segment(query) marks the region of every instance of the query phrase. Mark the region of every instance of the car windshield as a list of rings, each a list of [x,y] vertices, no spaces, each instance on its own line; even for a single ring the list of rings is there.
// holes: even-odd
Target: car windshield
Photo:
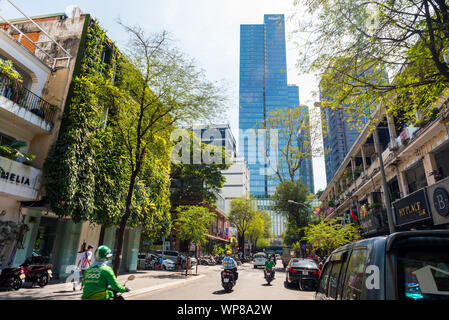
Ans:
[[[449,255],[446,253],[449,252],[449,247],[440,247],[415,248],[406,250],[400,250],[398,254],[398,265],[399,299],[428,300],[449,300]]]
[[[292,261],[292,265],[293,267],[308,268],[317,268],[316,264],[312,261],[306,260],[301,260],[297,259],[299,260],[294,260]]]
[[[262,254],[258,254],[254,256],[256,257],[254,258],[259,259],[265,259],[265,255]]]

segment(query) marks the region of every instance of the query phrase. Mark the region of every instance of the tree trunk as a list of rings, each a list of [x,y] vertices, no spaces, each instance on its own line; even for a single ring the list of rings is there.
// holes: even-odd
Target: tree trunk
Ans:
[[[122,257],[122,253],[124,238],[125,231],[127,222],[129,218],[131,211],[130,206],[131,208],[132,196],[134,191],[136,176],[137,178],[137,171],[134,171],[131,176],[129,188],[126,202],[125,213],[121,220],[119,228],[116,235],[115,250],[115,254],[114,259],[112,265],[113,271],[117,277],[119,271]]]

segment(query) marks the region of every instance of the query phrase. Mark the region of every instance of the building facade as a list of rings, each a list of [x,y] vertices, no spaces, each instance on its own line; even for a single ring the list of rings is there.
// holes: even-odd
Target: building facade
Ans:
[[[325,165],[327,184],[331,181],[335,173],[343,161],[346,155],[349,151],[356,140],[360,133],[360,130],[356,128],[355,124],[356,120],[348,123],[347,119],[350,115],[344,113],[350,111],[334,110],[327,108],[321,108],[325,120],[323,123],[323,144],[325,152]],[[352,114],[352,116],[356,118],[360,118],[359,114]]]
[[[61,124],[61,116],[71,99],[69,94],[72,80],[79,72],[76,67],[83,55],[86,34],[93,19],[89,14],[83,14],[79,8],[74,8],[70,12],[49,15],[4,22],[0,25],[0,59],[10,60],[23,79],[22,83],[15,82],[0,73],[0,145],[10,146],[15,142],[26,142],[20,151],[34,156],[34,160],[26,161],[21,157],[11,157],[0,153],[0,224],[2,239],[0,246],[0,267],[20,265],[28,257],[35,253],[50,257],[55,277],[67,277],[77,262],[77,255],[83,243],[96,247],[104,243],[114,249],[115,241],[115,228],[107,228],[86,222],[74,223],[70,218],[60,218],[50,211],[46,198],[46,191],[43,183],[45,178],[42,169],[51,145],[56,142]],[[140,234],[140,229],[130,229],[126,231],[121,271],[136,271]]]
[[[396,231],[415,229],[449,229],[449,223],[449,137],[448,133],[449,115],[449,95],[447,91],[428,109],[437,110],[430,118],[414,123],[404,121],[400,116],[386,118],[381,110],[376,113],[372,124],[377,127],[373,133],[368,125],[354,143],[320,198],[323,202],[326,218],[343,217],[345,221],[358,223],[361,227],[363,236],[367,237],[389,233],[389,228],[385,205],[385,194],[388,193],[392,203],[393,224]],[[382,185],[377,143],[380,147],[388,186],[386,191]]]
[[[298,86],[287,84],[287,72],[285,27],[284,14],[265,14],[263,24],[240,25],[240,78],[239,101],[239,153],[247,162],[250,174],[250,193],[257,198],[258,208],[269,212],[273,220],[273,233],[279,235],[285,230],[285,220],[282,215],[272,210],[273,206],[270,199],[280,181],[274,177],[273,167],[278,167],[281,174],[288,172],[286,163],[280,162],[280,151],[287,143],[279,136],[277,149],[271,151],[269,137],[264,133],[256,130],[262,129],[262,123],[268,116],[270,111],[291,107],[300,107]],[[314,192],[312,160],[304,162],[297,176],[305,182],[310,192]]]
[[[298,86],[287,84],[287,74],[285,28],[284,15],[280,14],[266,14],[264,18],[264,24],[240,25],[240,62],[239,123],[240,134],[239,139],[239,153],[247,162],[250,172],[250,191],[253,196],[266,197],[273,194],[279,181],[271,178],[275,172],[270,168],[277,165],[281,148],[287,143],[280,136],[277,150],[269,150],[268,154],[264,151],[269,148],[270,139],[262,133],[253,131],[262,128],[261,125],[271,111],[289,107],[300,107]],[[306,181],[304,177],[313,173],[301,170],[298,177]],[[284,173],[288,170],[285,163],[279,163],[280,171]],[[309,183],[308,187],[313,193],[313,188]],[[311,160],[307,167],[311,168]]]

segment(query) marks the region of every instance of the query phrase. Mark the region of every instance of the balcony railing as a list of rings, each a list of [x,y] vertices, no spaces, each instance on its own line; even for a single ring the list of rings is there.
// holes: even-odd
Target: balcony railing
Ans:
[[[39,117],[49,123],[53,127],[54,123],[53,121],[58,108],[57,106],[51,104],[32,92],[26,88],[19,82],[11,79],[4,75],[0,73],[0,95],[7,98],[16,104]]]

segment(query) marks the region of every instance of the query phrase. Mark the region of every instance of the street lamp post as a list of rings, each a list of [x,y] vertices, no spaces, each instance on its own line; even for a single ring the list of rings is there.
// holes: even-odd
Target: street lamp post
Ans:
[[[288,203],[292,203],[298,205],[298,206],[302,206],[303,208],[310,209],[310,207],[302,203],[299,203],[293,200],[288,200]],[[303,256],[305,256],[305,252],[304,254],[302,247],[300,247],[300,251]]]
[[[304,207],[305,208],[309,209],[309,206],[305,205],[306,204],[299,203],[295,201],[291,200],[288,200],[289,203],[293,203]]]

